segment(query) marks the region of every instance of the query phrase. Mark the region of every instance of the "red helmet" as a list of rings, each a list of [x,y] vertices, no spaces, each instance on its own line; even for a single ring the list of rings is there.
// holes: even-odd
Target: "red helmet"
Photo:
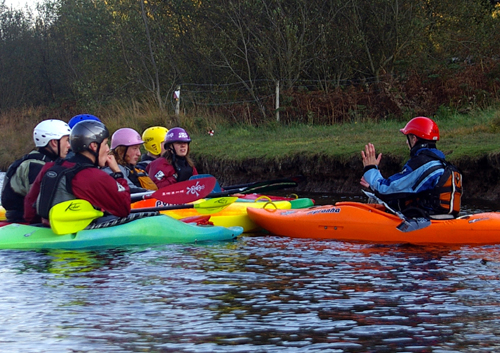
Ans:
[[[409,121],[404,128],[399,130],[405,135],[412,134],[422,139],[434,141],[439,141],[439,129],[436,123],[432,119],[425,117],[416,117]]]

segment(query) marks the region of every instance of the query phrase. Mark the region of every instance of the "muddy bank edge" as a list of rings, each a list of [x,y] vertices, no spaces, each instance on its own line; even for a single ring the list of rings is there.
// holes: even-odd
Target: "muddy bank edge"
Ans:
[[[307,178],[306,182],[302,183],[292,191],[301,192],[330,193],[352,195],[358,195],[362,192],[359,183],[363,168],[359,155],[346,160],[342,160],[320,155],[314,156],[297,155],[281,159],[270,160],[250,159],[243,161],[218,161],[198,154],[193,157],[199,173],[211,174],[218,178],[221,185],[229,185],[264,180],[268,180],[299,175],[303,175]],[[500,152],[475,158],[465,158],[452,162],[462,170],[464,178],[464,198],[484,199],[490,201],[500,201]],[[385,177],[389,176],[400,171],[405,161],[401,158],[384,155],[380,168]]]

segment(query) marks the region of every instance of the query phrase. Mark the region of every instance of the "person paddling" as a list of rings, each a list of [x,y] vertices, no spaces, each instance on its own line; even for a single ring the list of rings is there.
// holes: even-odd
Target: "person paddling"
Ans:
[[[410,158],[406,163],[402,171],[386,179],[382,175],[378,168],[383,154],[376,155],[374,144],[369,143],[361,153],[364,169],[360,184],[363,186],[372,189],[379,197],[393,208],[410,217],[450,214],[455,216],[459,213],[462,190],[462,175],[456,168],[446,161],[444,153],[436,148],[436,143],[440,137],[438,126],[432,119],[425,117],[416,117],[408,122],[404,128],[399,130],[406,136],[408,146],[410,150]]]
[[[70,127],[63,121],[54,119],[50,119],[41,122],[33,129],[33,139],[37,149],[17,160],[9,166],[4,179],[1,196],[2,205],[6,211],[6,217],[9,222],[24,222],[23,214],[24,212],[24,200],[37,176],[47,162],[55,161],[59,158],[65,158],[70,147],[69,141]]]
[[[164,147],[165,151],[161,158],[159,158],[149,164],[146,170],[159,189],[177,182],[187,180],[192,176],[198,174],[193,162],[189,156],[191,139],[188,133],[182,128],[178,127],[174,127],[167,132]]]
[[[158,126],[148,127],[142,134],[143,145],[147,152],[141,156],[141,160],[137,163],[137,167],[141,169],[146,170],[147,166],[153,161],[160,157],[165,151],[164,146],[164,142],[168,129],[164,127]]]
[[[119,168],[114,156],[109,154],[109,147],[107,143],[109,138],[109,132],[105,125],[97,121],[82,121],[74,126],[70,135],[71,150],[76,153],[70,159],[47,163],[39,174],[24,201],[24,218],[31,223],[38,223],[41,216],[43,223],[48,223],[49,213],[51,207],[60,202],[76,199],[83,199],[88,201],[95,207],[118,217],[127,217],[130,212],[130,192],[127,182]],[[98,168],[108,166],[114,174],[110,175]]]
[[[131,193],[145,192],[149,190],[156,190],[158,189],[154,182],[150,178],[145,171],[136,166],[141,155],[140,147],[144,142],[138,132],[130,128],[121,128],[114,133],[111,140],[111,152],[114,156],[118,164],[120,169],[128,183]],[[110,174],[114,172],[106,167],[105,171]]]

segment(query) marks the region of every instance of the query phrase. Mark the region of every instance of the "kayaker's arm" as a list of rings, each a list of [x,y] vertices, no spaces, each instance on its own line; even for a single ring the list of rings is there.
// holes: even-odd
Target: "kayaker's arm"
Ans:
[[[130,191],[125,179],[119,177],[115,179],[103,171],[91,168],[80,171],[74,178],[72,183],[73,187],[73,192],[76,197],[88,200],[91,204],[119,217],[126,217],[130,212]]]

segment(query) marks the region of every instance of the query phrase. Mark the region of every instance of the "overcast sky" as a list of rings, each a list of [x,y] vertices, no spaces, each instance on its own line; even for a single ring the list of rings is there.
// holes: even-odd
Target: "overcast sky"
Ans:
[[[37,0],[5,0],[5,4],[7,7],[11,7],[11,6],[17,9],[21,9],[22,8],[27,4],[31,7],[33,7],[34,9],[36,2],[37,4]]]

